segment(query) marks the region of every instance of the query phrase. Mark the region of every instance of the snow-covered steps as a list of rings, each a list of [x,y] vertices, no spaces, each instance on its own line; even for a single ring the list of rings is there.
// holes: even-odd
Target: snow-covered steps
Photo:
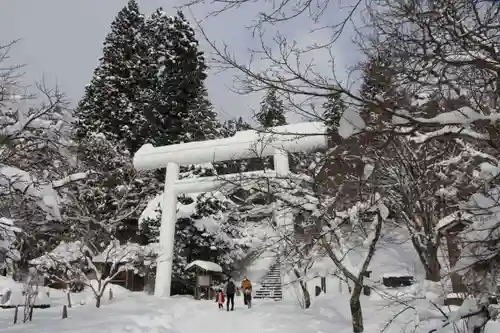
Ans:
[[[256,291],[254,298],[259,299],[272,299],[276,301],[282,300],[281,271],[279,261],[278,261],[271,266],[268,272],[261,281],[261,288]]]

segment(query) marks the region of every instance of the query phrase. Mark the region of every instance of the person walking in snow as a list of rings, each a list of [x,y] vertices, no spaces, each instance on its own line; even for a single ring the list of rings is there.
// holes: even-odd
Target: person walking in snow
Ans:
[[[251,300],[252,284],[250,280],[245,276],[244,279],[241,284],[241,288],[243,293],[244,304],[248,306],[250,309],[251,305]]]
[[[234,300],[236,289],[236,287],[234,283],[230,277],[226,285],[226,289],[227,303],[227,311],[229,311],[230,309],[230,304],[231,302],[231,311],[234,311]]]
[[[216,298],[215,302],[218,303],[218,308],[221,310],[223,310],[224,307],[224,303],[225,299],[224,294],[221,289],[219,289],[216,294]]]

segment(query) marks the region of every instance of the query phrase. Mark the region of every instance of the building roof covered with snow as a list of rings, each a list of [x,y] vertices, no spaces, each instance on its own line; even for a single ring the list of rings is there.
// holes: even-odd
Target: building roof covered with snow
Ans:
[[[471,223],[473,216],[467,212],[458,211],[453,213],[446,216],[437,222],[436,228],[437,232],[442,233],[449,231],[455,227],[459,225],[467,225]]]
[[[91,250],[84,244],[80,241],[69,242],[61,241],[57,247],[51,251],[37,258],[33,259],[29,262],[32,265],[40,265],[49,268],[57,266],[58,263],[70,263],[78,261],[84,259],[86,255],[86,252]]]
[[[186,265],[185,269],[188,270],[195,268],[199,268],[205,271],[210,272],[222,273],[222,267],[216,263],[207,261],[200,260],[196,260],[190,263],[191,264]]]
[[[159,251],[159,243],[153,243],[146,245],[140,245],[135,243],[119,244],[117,242],[113,242],[101,253],[100,253],[93,258],[93,261],[97,263],[129,263],[136,262],[142,260],[146,257],[152,257],[156,256]]]

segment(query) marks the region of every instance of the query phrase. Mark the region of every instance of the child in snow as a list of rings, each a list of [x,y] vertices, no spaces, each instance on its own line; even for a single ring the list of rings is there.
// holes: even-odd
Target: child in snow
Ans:
[[[223,310],[224,306],[224,294],[221,289],[219,289],[216,294],[216,298],[215,302],[219,304],[218,305],[219,309]]]

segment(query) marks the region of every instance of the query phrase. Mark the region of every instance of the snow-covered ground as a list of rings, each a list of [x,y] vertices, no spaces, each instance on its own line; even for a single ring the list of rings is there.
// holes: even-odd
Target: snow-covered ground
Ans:
[[[76,303],[72,308],[68,309],[68,318],[63,320],[61,316],[65,297],[63,292],[51,290],[50,297],[51,309],[35,309],[32,322],[13,324],[13,309],[0,310],[0,332],[39,333],[123,333],[232,333],[236,331],[240,333],[320,333],[325,332],[348,333],[352,332],[350,319],[348,295],[333,291],[315,298],[311,308],[306,310],[301,309],[294,300],[277,302],[264,300],[254,300],[252,309],[245,308],[241,298],[237,298],[234,312],[219,311],[213,301],[197,301],[189,297],[159,298],[139,292],[132,293],[114,286],[115,293],[113,300],[104,299],[101,309],[95,308],[91,294],[87,292],[74,295],[73,300],[81,300],[83,304]],[[362,300],[365,323],[365,332],[380,332],[393,317],[402,310],[403,306],[382,298],[376,293],[369,296],[362,296]],[[414,311],[408,310],[400,314],[387,328],[386,333],[397,333],[414,330],[416,316]],[[426,333],[432,325],[436,325],[440,320],[421,322],[415,333]],[[11,288],[14,294],[21,290],[22,286],[2,278],[0,285]],[[499,333],[499,323],[490,323],[485,333]],[[439,333],[452,333],[450,328]]]
[[[141,293],[121,293],[111,301],[105,301],[100,309],[95,308],[93,304],[77,305],[69,310],[67,319],[61,319],[62,306],[55,306],[49,309],[35,310],[32,322],[12,325],[13,309],[0,310],[0,332],[47,333],[92,333],[96,332],[109,333],[127,332],[136,333],[195,333],[199,332],[214,333],[232,333],[236,330],[242,333],[279,332],[288,333],[325,332],[332,331],[349,333],[351,329],[347,295],[335,294],[327,295],[317,298],[311,309],[303,310],[294,302],[275,302],[255,299],[253,309],[245,309],[240,298],[236,299],[235,312],[219,311],[213,301],[198,301],[185,297],[174,297],[170,299],[161,299]],[[370,304],[371,310],[365,309],[367,332],[373,332],[382,326],[380,309],[388,319],[395,309],[387,308],[379,300]],[[375,306],[380,310],[372,311]]]
[[[375,254],[369,267],[372,272],[370,278],[365,282],[368,284],[380,285],[383,276],[388,273],[414,276],[417,280],[424,274],[424,270],[412,246],[407,240],[404,230],[398,230],[386,236],[379,243]],[[306,280],[308,284],[309,294],[314,295],[316,286],[321,286],[321,277],[326,277],[326,282],[327,292],[345,292],[347,289],[347,285],[335,276],[336,270],[331,259],[327,257],[316,260],[312,267],[308,270]],[[287,300],[297,300],[297,294],[300,293],[300,287],[296,281],[296,277],[289,271],[284,277],[283,297]],[[353,249],[348,255],[345,260],[346,265],[350,267],[356,267],[360,263],[364,250]]]
[[[333,275],[334,270],[330,258],[325,258],[317,261],[308,273],[308,285],[312,298],[312,305],[306,311],[299,306],[297,283],[290,283],[291,279],[285,276],[284,300],[279,302],[255,299],[252,310],[245,308],[241,297],[236,297],[235,312],[219,311],[213,301],[198,301],[186,296],[178,296],[171,298],[159,298],[139,292],[133,293],[112,284],[114,298],[110,301],[106,291],[100,309],[96,308],[92,293],[88,291],[72,294],[73,307],[68,310],[69,318],[62,320],[62,306],[68,302],[64,291],[40,288],[38,304],[51,304],[49,309],[34,309],[33,322],[13,324],[14,309],[0,309],[0,332],[45,333],[116,333],[120,332],[139,333],[231,333],[237,331],[241,333],[321,333],[325,332],[352,333],[347,286]],[[404,332],[425,333],[441,324],[443,317],[430,303],[417,297],[428,289],[420,283],[407,288],[392,289],[383,287],[379,282],[384,274],[393,272],[410,274],[418,277],[422,275],[422,268],[410,245],[399,239],[385,237],[369,268],[373,271],[370,281],[373,287],[371,296],[362,296],[361,301],[364,318],[365,332],[375,332],[400,333]],[[275,254],[269,251],[246,267],[245,274],[252,280],[256,289],[261,278],[275,260]],[[0,276],[0,293],[8,288],[12,291],[11,304],[23,304],[23,285]],[[327,276],[327,293],[314,297],[314,287],[320,284],[319,276]],[[500,333],[500,322],[490,322],[485,333]],[[349,258],[351,264],[356,266],[359,254],[353,251]],[[438,333],[452,333],[451,325]],[[458,309],[443,307],[442,311],[447,312]]]

